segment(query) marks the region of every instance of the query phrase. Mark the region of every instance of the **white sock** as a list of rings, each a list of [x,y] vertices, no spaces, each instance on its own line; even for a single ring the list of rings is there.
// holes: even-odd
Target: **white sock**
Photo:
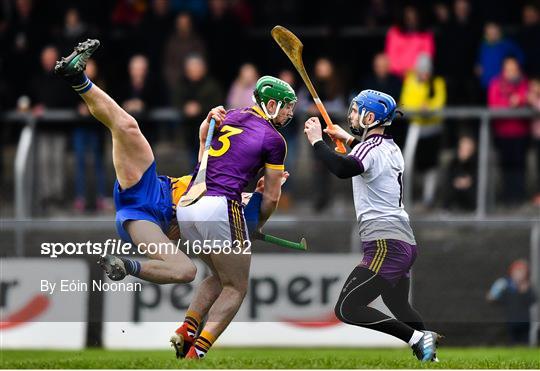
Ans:
[[[408,343],[411,347],[412,346],[418,342],[424,335],[424,333],[420,331],[415,330],[411,338]]]

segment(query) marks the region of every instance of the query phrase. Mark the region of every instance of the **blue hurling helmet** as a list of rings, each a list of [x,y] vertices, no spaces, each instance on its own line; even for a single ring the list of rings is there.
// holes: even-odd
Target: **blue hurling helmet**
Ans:
[[[380,126],[390,126],[397,113],[402,113],[397,110],[397,104],[393,97],[385,93],[373,90],[364,90],[354,97],[349,108],[348,116],[351,132],[356,135],[362,135],[360,128],[364,128],[364,135],[370,129]],[[363,120],[367,112],[372,112],[375,116],[374,122],[369,125],[364,125]],[[351,117],[351,113],[354,109],[358,109],[357,121],[353,122]]]

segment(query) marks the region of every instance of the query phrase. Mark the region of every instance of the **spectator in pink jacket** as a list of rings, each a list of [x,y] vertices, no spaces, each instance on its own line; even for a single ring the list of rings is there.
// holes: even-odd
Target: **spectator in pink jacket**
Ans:
[[[435,50],[434,36],[432,32],[423,30],[419,13],[416,7],[410,6],[406,6],[403,11],[403,17],[400,24],[392,26],[387,32],[385,44],[385,52],[389,58],[390,62],[390,72],[402,77],[405,73],[414,68],[418,56],[423,53],[428,55],[433,58]]]
[[[525,170],[527,145],[529,137],[529,125],[528,120],[519,118],[505,118],[494,120],[494,134],[499,154],[499,160],[503,177],[503,196],[506,203],[516,203],[525,199]],[[528,82],[522,73],[518,62],[514,57],[509,57],[504,60],[501,75],[492,80],[488,89],[488,104],[490,108],[519,108],[527,105]]]

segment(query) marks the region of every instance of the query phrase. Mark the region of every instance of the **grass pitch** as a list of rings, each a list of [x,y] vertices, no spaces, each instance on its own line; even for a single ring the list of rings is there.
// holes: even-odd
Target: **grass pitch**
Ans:
[[[540,348],[442,348],[438,353],[440,363],[423,364],[416,360],[409,349],[345,349],[289,348],[285,349],[269,348],[217,348],[211,350],[207,358],[201,361],[176,360],[172,351],[120,351],[93,349],[78,351],[1,350],[0,368],[63,369],[99,369],[103,368],[120,369],[130,368],[139,369],[155,368],[159,369],[204,368],[231,369],[319,369],[323,368],[338,369],[371,368],[408,368],[483,369],[496,369],[517,368],[540,369]]]

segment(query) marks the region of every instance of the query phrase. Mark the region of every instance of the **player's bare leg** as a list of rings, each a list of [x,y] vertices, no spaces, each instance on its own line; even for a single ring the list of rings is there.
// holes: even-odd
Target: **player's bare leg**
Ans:
[[[150,246],[154,247],[157,246],[159,251],[143,251],[151,260],[145,261],[140,263],[141,267],[137,276],[148,281],[159,284],[191,282],[195,278],[196,272],[196,268],[190,258],[181,251],[176,251],[176,246],[162,231],[159,226],[151,222],[143,220],[127,221],[126,228],[135,245],[144,248]]]
[[[220,294],[222,290],[222,286],[209,255],[205,254],[198,255],[208,266],[212,270],[212,274],[204,279],[199,285],[187,311],[186,316],[183,323],[175,332],[170,341],[176,352],[176,358],[183,358],[188,352],[195,341],[195,337],[201,324],[202,320],[207,314],[209,310]]]
[[[94,85],[89,91],[80,95],[87,105],[91,114],[98,120],[108,127],[111,133],[113,146],[112,147],[113,163],[118,181],[122,189],[126,189],[131,187],[137,183],[148,168],[154,161],[154,156],[151,147],[141,131],[136,120],[119,106],[114,100],[98,87]]]
[[[228,326],[236,314],[242,303],[247,291],[251,256],[242,254],[212,254],[212,261],[221,283],[222,289],[219,295],[211,307],[208,313],[208,318],[206,323],[194,345],[189,351],[186,358],[203,358],[210,347],[214,342]]]
[[[126,189],[136,184],[154,160],[154,155],[148,142],[140,130],[137,121],[125,111],[107,94],[88,79],[84,73],[87,61],[93,53],[99,46],[99,40],[87,40],[86,42],[78,44],[71,55],[58,61],[55,68],[55,73],[63,77],[71,83],[74,89],[86,103],[91,114],[108,128],[112,134],[113,152],[113,161],[117,178],[121,187]],[[74,85],[82,80],[82,84]]]
[[[212,255],[208,254],[199,254],[198,256],[211,270],[212,274],[204,279],[197,288],[194,296],[187,311],[196,312],[202,317],[205,317],[208,313],[213,304],[219,296],[223,288],[222,284],[219,278],[219,275],[212,261]]]
[[[107,94],[88,79],[84,73],[87,61],[95,50],[99,47],[99,40],[87,40],[86,42],[78,44],[71,55],[58,61],[54,72],[69,81],[74,89],[84,100],[91,114],[108,128],[112,136],[113,162],[117,178],[121,188],[126,189],[131,187],[138,183],[145,172],[154,161],[154,155],[148,142],[140,130],[137,121],[125,111]],[[188,257],[180,251],[176,252],[171,248],[164,254],[147,254],[153,260],[141,263],[129,261],[133,266],[126,267],[123,261],[113,256],[107,256],[100,259],[100,263],[111,279],[118,280],[123,279],[127,273],[131,273],[153,282],[160,283],[181,283],[193,280],[195,273],[195,267]],[[150,222],[142,221],[128,222],[126,227],[135,244],[152,242],[157,243],[170,243],[169,239],[158,226]]]

